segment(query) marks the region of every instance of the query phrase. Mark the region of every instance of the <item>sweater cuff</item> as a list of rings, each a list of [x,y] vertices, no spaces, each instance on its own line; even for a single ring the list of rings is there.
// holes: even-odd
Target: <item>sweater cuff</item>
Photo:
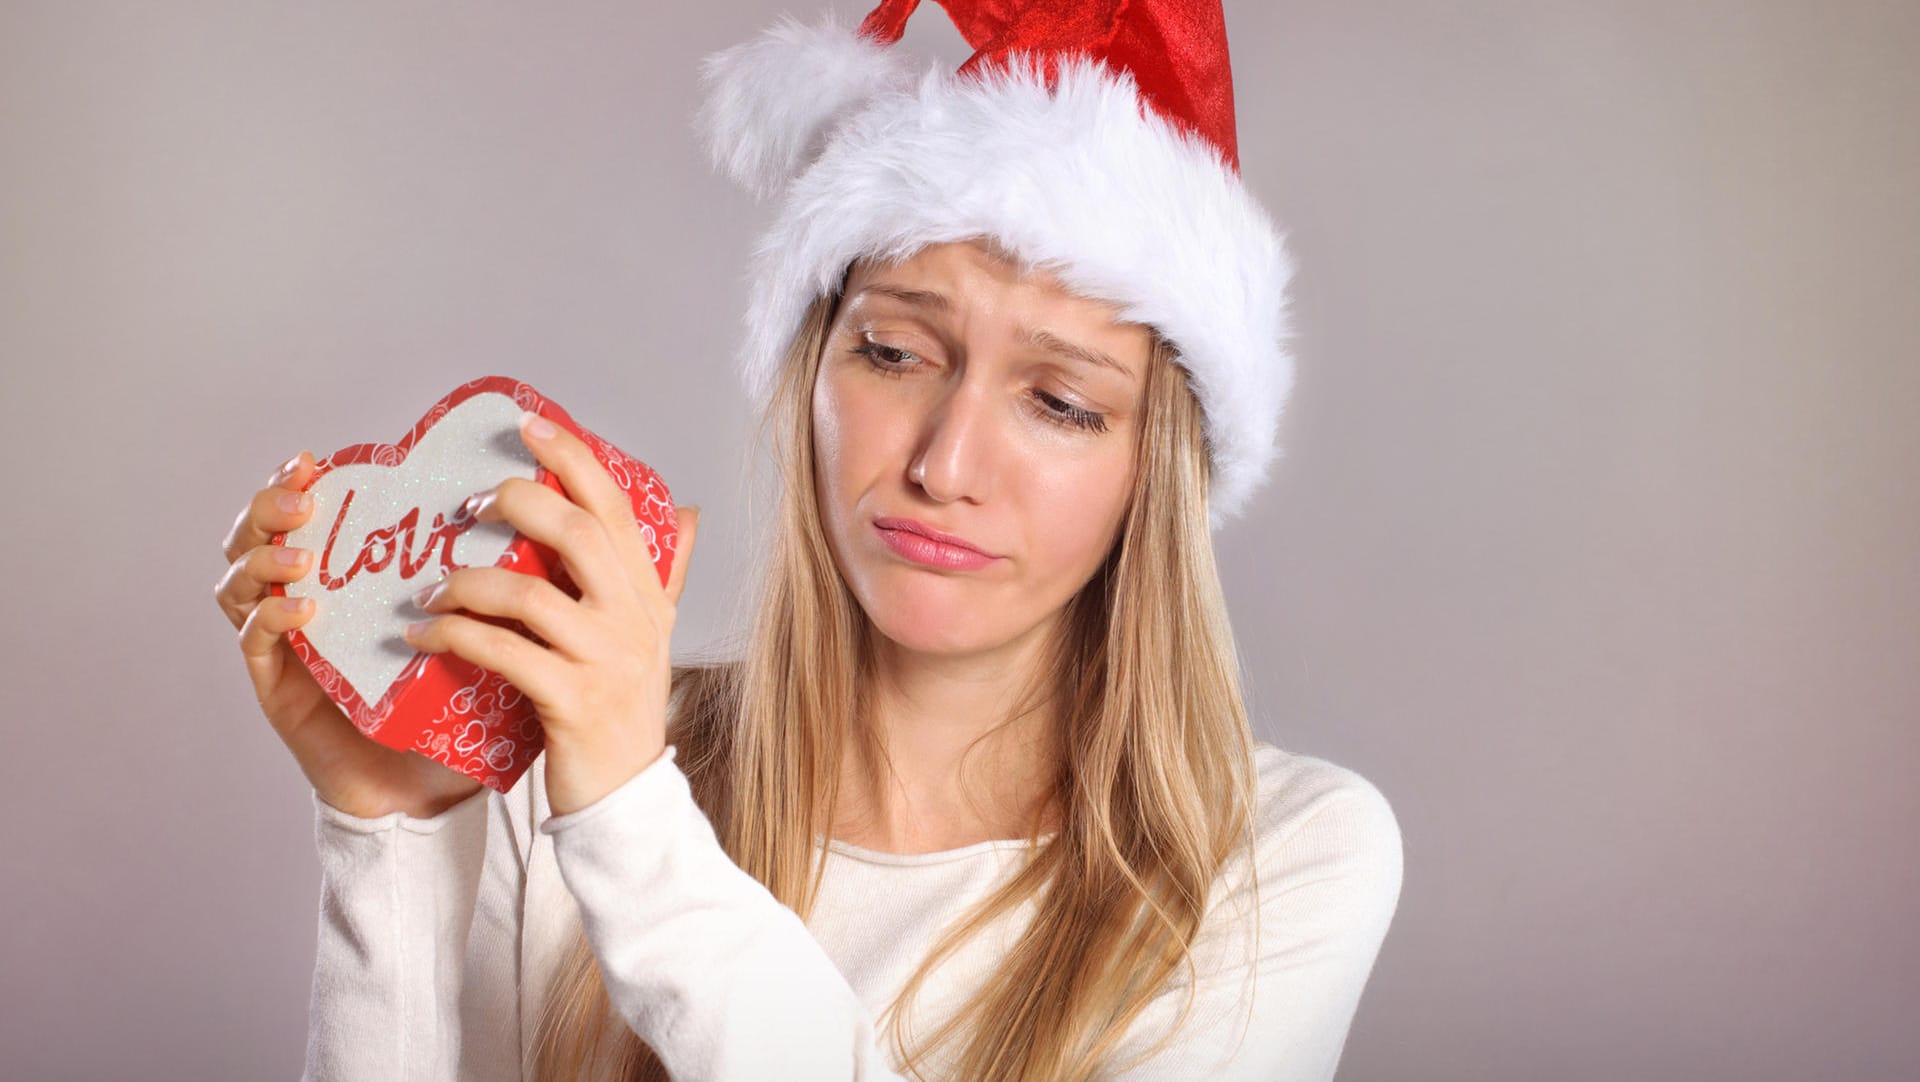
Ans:
[[[552,835],[608,815],[623,816],[637,813],[644,820],[682,800],[692,802],[690,783],[677,766],[677,745],[668,744],[660,757],[623,784],[593,803],[569,813],[546,818],[539,826],[540,833]]]
[[[482,785],[475,793],[432,817],[414,817],[400,810],[373,818],[359,817],[329,805],[314,789],[312,796],[319,823],[357,834],[375,834],[397,829],[417,834],[434,834],[458,821],[484,815],[489,789]]]

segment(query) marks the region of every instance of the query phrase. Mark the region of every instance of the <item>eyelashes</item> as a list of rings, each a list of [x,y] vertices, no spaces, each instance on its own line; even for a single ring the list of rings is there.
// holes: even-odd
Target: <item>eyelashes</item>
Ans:
[[[1096,433],[1105,432],[1107,427],[1105,415],[1078,407],[1047,393],[1035,390],[1034,397],[1041,405],[1037,412],[1045,419],[1062,426]],[[897,377],[904,377],[909,366],[902,358],[915,357],[911,352],[871,342],[864,342],[851,348],[849,352],[866,357],[872,369],[882,374]]]

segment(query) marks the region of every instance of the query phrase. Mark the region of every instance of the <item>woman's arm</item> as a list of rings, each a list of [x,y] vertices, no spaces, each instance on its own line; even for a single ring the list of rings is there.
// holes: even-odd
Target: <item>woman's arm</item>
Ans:
[[[483,789],[431,819],[396,813],[369,820],[342,812],[315,796],[316,836],[322,875],[321,903],[304,1080],[467,1080],[516,1082],[520,1079],[517,993],[518,899],[523,879],[502,799]]]
[[[720,1081],[776,1078],[890,1080],[899,1078],[878,1045],[875,1025],[846,980],[797,915],[727,857],[675,761],[677,748],[670,746],[661,758],[598,802],[541,823],[540,832],[552,835],[557,865],[575,899],[614,1004],[631,1027],[657,1052],[672,1077]]]

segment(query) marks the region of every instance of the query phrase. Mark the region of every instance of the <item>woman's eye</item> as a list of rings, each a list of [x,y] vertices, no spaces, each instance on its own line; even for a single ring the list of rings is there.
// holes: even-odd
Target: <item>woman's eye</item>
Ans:
[[[1104,432],[1107,428],[1105,415],[1078,407],[1045,392],[1035,390],[1033,399],[1041,404],[1037,412],[1045,420],[1067,427],[1097,433]],[[910,366],[908,361],[919,359],[912,352],[870,341],[866,341],[852,347],[850,352],[866,357],[874,371],[896,377],[903,377]]]
[[[1068,426],[1098,433],[1106,431],[1106,420],[1103,414],[1077,407],[1044,392],[1036,391],[1035,397],[1047,405],[1043,412],[1049,419]]]
[[[903,374],[904,358],[915,358],[913,353],[872,342],[864,342],[852,348],[851,352],[866,356],[873,367],[879,371],[897,375]]]

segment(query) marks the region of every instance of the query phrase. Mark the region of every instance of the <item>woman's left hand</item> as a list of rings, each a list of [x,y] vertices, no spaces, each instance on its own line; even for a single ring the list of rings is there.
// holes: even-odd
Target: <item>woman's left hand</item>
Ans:
[[[440,616],[408,627],[407,641],[420,651],[449,652],[504,677],[533,703],[545,731],[546,784],[552,815],[563,815],[591,805],[655,762],[665,751],[666,715],[671,676],[670,638],[698,523],[699,508],[677,506],[678,532],[668,581],[663,587],[628,498],[581,439],[545,419],[522,418],[521,435],[538,462],[558,477],[567,496],[530,479],[511,478],[473,500],[473,514],[482,521],[500,521],[555,550],[582,595],[576,600],[543,578],[501,567],[457,569],[423,595],[422,609]],[[452,613],[456,610],[518,620],[549,645],[470,616]]]

